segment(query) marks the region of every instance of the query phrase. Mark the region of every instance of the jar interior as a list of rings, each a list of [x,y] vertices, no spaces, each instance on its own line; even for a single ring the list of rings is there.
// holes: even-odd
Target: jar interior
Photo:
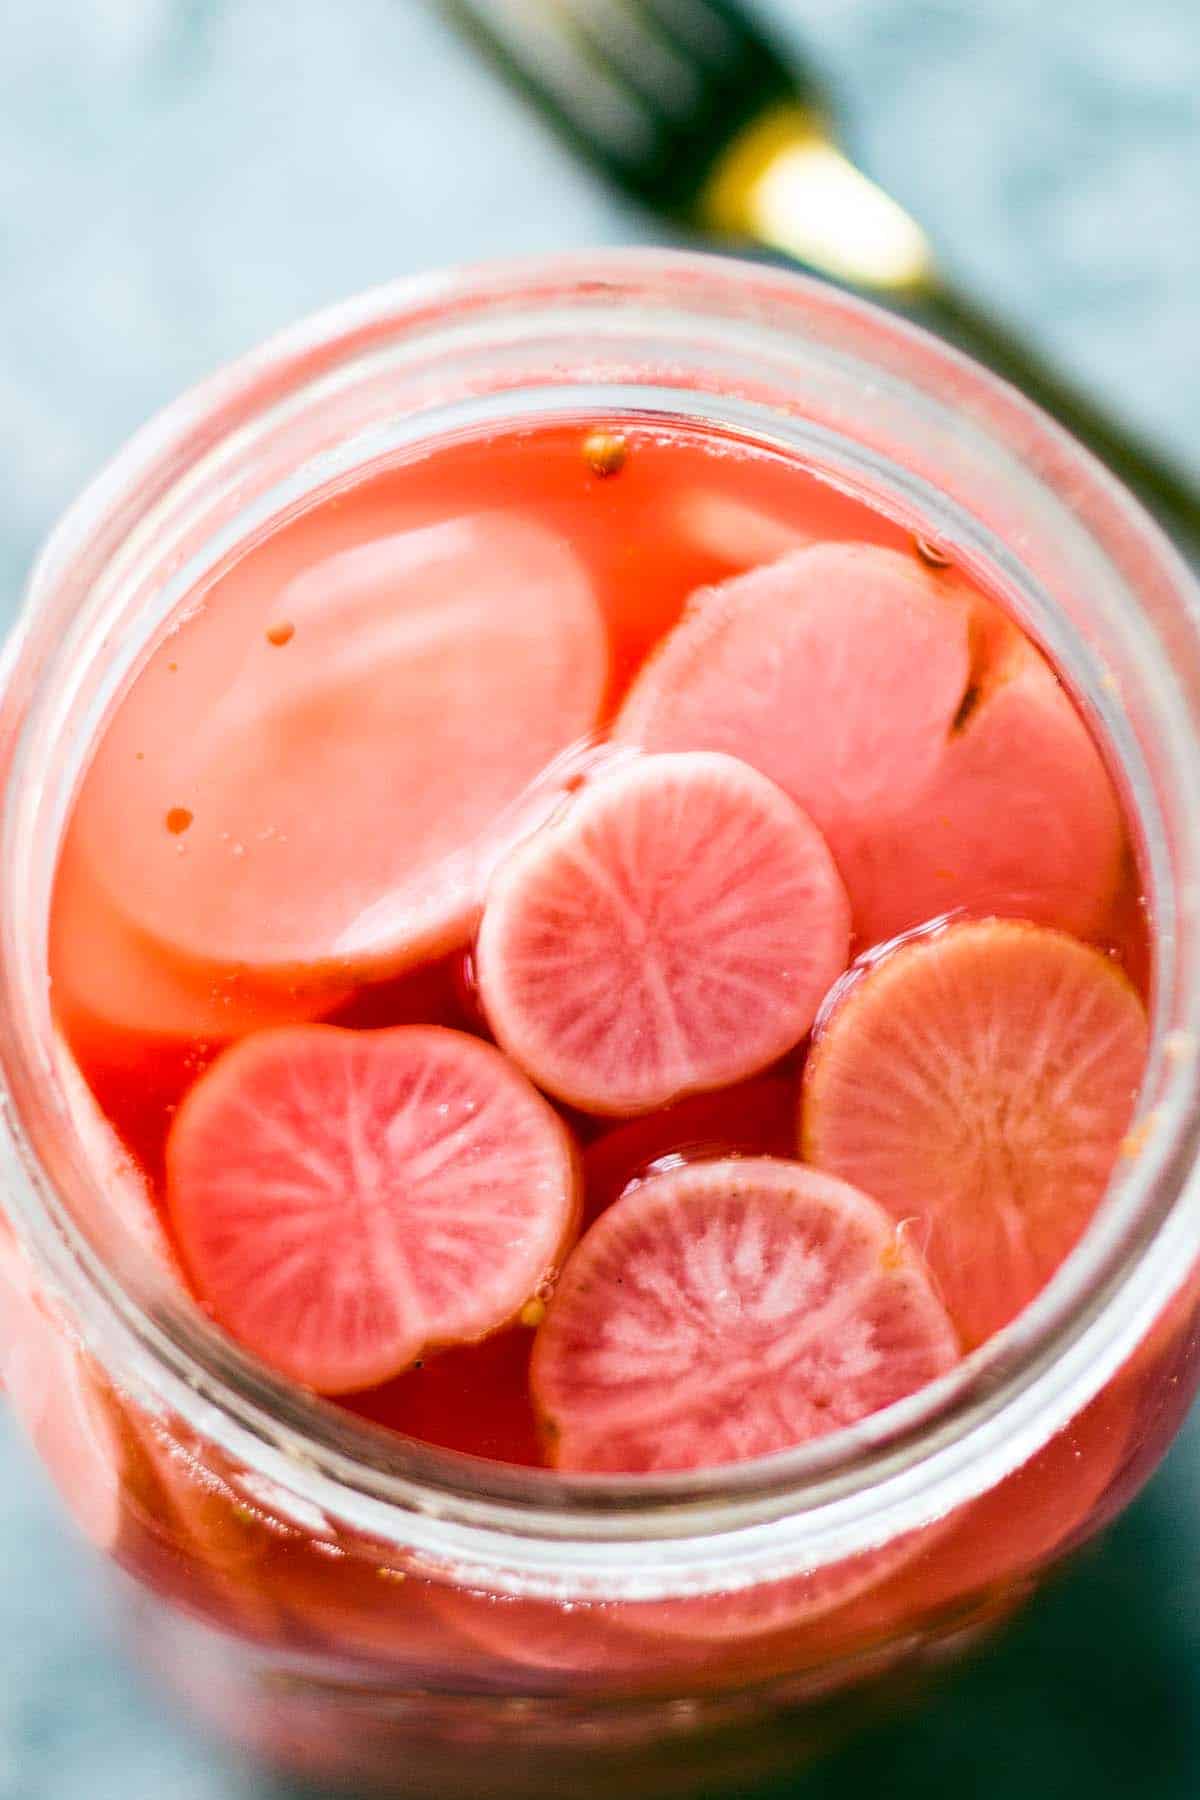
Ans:
[[[1196,830],[1180,776],[1196,764],[1187,689],[1197,659],[1171,669],[1167,631],[1153,621],[1154,595],[1139,616],[1121,571],[1132,541],[1118,501],[1118,531],[1104,548],[1036,468],[1053,477],[1057,442],[999,445],[968,406],[914,391],[886,365],[865,376],[859,345],[830,347],[754,317],[701,326],[665,348],[657,298],[616,309],[608,296],[531,316],[525,305],[481,319],[468,316],[349,350],[296,389],[223,422],[214,408],[182,455],[168,433],[142,453],[157,460],[135,501],[113,513],[102,490],[48,550],[10,666],[37,668],[37,688],[10,688],[9,707],[26,706],[9,777],[8,1079],[23,1126],[24,1223],[89,1339],[115,1333],[104,1354],[132,1391],[168,1396],[293,1482],[315,1470],[339,1504],[385,1532],[440,1513],[522,1534],[531,1512],[550,1535],[597,1531],[611,1543],[709,1530],[714,1499],[729,1527],[750,1530],[806,1514],[805,1560],[838,1555],[871,1530],[865,1494],[928,1509],[938,1504],[925,1479],[930,1451],[942,1454],[944,1482],[970,1485],[1021,1452],[1021,1436],[1000,1427],[1014,1384],[1042,1401],[1024,1424],[1028,1443],[1103,1378],[1162,1305],[1166,1266],[1194,1226],[1155,1187],[1188,1163],[1193,1132],[1195,970],[1186,925],[1195,906]],[[80,777],[101,727],[180,609],[286,521],[396,465],[482,433],[586,424],[599,416],[655,433],[698,432],[805,466],[816,479],[942,549],[1044,648],[1103,747],[1135,831],[1154,937],[1154,1044],[1142,1109],[1155,1123],[1143,1156],[1122,1172],[1086,1240],[1029,1313],[933,1388],[827,1442],[711,1476],[605,1480],[508,1471],[397,1440],[276,1382],[179,1305],[103,1203],[60,1082],[48,1067],[47,926],[55,858]],[[954,492],[938,485],[940,469],[954,468]],[[969,375],[950,365],[948,388]]]

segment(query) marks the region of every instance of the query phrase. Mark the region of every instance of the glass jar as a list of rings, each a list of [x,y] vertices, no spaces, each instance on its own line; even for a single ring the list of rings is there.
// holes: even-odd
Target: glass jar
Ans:
[[[259,1753],[322,1779],[352,1778],[411,1795],[602,1793],[615,1779],[645,1796],[737,1785],[824,1743],[859,1713],[868,1687],[945,1659],[1020,1601],[1043,1571],[1122,1507],[1163,1454],[1196,1383],[1200,1186],[1195,1175],[1200,1024],[1200,652],[1194,588],[1168,543],[1099,465],[1017,394],[938,342],[855,300],[795,276],[705,257],[645,252],[574,257],[423,279],[376,292],[302,325],[184,398],[138,436],[68,514],[46,548],[6,655],[0,734],[5,802],[0,864],[0,993],[8,1231],[0,1227],[0,1361],[12,1399],[81,1526],[117,1568],[142,1651],[195,1709]],[[46,957],[48,898],[63,823],[99,722],[162,621],[214,566],[326,485],[459,430],[599,413],[696,422],[795,456],[935,541],[1003,597],[1066,679],[1105,745],[1137,830],[1154,943],[1153,1046],[1139,1121],[1095,1226],[1033,1306],[950,1376],[850,1431],[759,1462],[691,1475],[598,1479],[485,1464],[389,1436],[271,1378],[187,1304],[120,1219],[118,1170],[88,1149],[87,1103],[53,1033]]]

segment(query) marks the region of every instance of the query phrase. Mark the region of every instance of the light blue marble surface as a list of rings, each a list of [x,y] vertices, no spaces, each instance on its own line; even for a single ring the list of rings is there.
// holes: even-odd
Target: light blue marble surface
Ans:
[[[301,313],[398,273],[484,256],[662,236],[593,183],[417,0],[7,0],[0,42],[0,601],[9,618],[30,556],[55,515],[129,431],[182,386]],[[1030,326],[1086,379],[1194,462],[1200,460],[1200,25],[1193,0],[762,0],[783,31],[800,34],[840,94],[862,155],[952,248],[958,269]],[[1144,1498],[1108,1540],[998,1649],[917,1722],[877,1734],[792,1790],[807,1800],[864,1792],[1055,1800],[1076,1792],[1093,1800],[1193,1800],[1200,1787],[1200,1429],[1192,1427]],[[261,1800],[281,1793],[187,1733],[115,1655],[80,1555],[60,1531],[42,1482],[5,1422],[0,1425],[0,1800]]]

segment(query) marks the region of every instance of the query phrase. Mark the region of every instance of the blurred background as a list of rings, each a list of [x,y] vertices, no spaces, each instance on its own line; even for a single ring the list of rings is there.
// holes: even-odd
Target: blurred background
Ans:
[[[37,545],[60,511],[135,426],[187,384],[299,316],[357,289],[440,264],[575,246],[672,241],[673,229],[619,197],[565,147],[425,0],[8,0],[0,42],[0,603],[7,626]],[[931,230],[955,275],[1184,466],[1200,466],[1200,24],[1194,0],[746,0],[784,46],[800,46],[832,92],[857,159]],[[951,1794],[963,1800],[1193,1799],[1200,1788],[1200,1422],[1128,1516],[920,1716],[876,1729],[825,1766],[772,1791],[771,1800]],[[288,1794],[191,1735],[116,1654],[81,1556],[60,1532],[47,1488],[0,1417],[0,1800],[287,1800]]]

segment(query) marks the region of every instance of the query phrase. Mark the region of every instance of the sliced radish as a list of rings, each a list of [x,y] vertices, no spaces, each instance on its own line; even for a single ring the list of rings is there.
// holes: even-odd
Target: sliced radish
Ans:
[[[885,1546],[785,1580],[761,1583],[741,1590],[625,1607],[623,1611],[628,1624],[666,1637],[712,1644],[739,1640],[748,1641],[803,1627],[864,1596],[909,1563],[925,1545],[941,1536],[940,1525],[904,1535]]]
[[[280,1617],[278,1598],[272,1591],[272,1552],[277,1546],[296,1544],[296,1534],[237,1492],[215,1466],[213,1452],[192,1442],[173,1420],[169,1423],[126,1409],[126,1428],[135,1434],[147,1491],[141,1507],[170,1547],[169,1558],[154,1570],[155,1584],[190,1613],[213,1614],[221,1624],[249,1634],[277,1630]]]
[[[760,1583],[737,1591],[664,1601],[558,1603],[449,1589],[440,1592],[440,1607],[468,1634],[503,1658],[523,1665],[603,1680],[622,1675],[663,1679],[682,1667],[702,1669],[715,1682],[729,1674],[726,1658],[741,1653],[746,1660],[763,1656],[763,1641],[811,1624],[864,1595],[908,1562],[931,1535],[939,1533],[912,1533],[895,1544],[786,1581]]]
[[[677,528],[686,541],[697,546],[705,556],[725,566],[729,573],[739,573],[776,560],[812,540],[812,533],[801,525],[713,488],[694,486],[681,491],[675,509]]]
[[[940,767],[923,792],[898,818],[882,819],[843,852],[843,874],[854,897],[856,924],[865,942],[881,942],[953,909],[1033,920],[1086,936],[1104,932],[1112,918],[1123,874],[1123,831],[1113,787],[1093,742],[1046,661],[1014,628],[998,639],[996,657],[981,672],[962,725],[946,739]]]
[[[872,1194],[920,1245],[966,1344],[976,1345],[1013,1317],[1043,1286],[1081,1235],[1104,1192],[1134,1108],[1147,1050],[1147,1024],[1141,1001],[1115,961],[1061,933],[1019,921],[989,921],[954,924],[903,944],[850,980],[811,1052],[802,1089],[802,1152],[811,1162]]]
[[[592,1680],[603,1685],[615,1677],[660,1679],[673,1668],[703,1664],[708,1646],[664,1644],[659,1638],[639,1631],[629,1618],[639,1609],[622,1604],[590,1601],[566,1602],[494,1594],[447,1586],[435,1591],[439,1610],[472,1640],[494,1656],[523,1669],[553,1671],[565,1677],[578,1677],[580,1688]]]
[[[952,1604],[960,1608],[966,1600],[991,1587],[1026,1590],[1031,1576],[1080,1537],[1116,1481],[1136,1441],[1136,1397],[1119,1381],[1108,1386],[1076,1419],[1017,1470],[975,1502],[956,1509],[945,1522],[943,1532],[888,1585],[888,1610],[911,1629],[922,1617]]]
[[[301,1025],[257,1034],[226,1051],[190,1092],[177,1117],[167,1147],[168,1201],[177,1241],[198,1292],[233,1337],[281,1372],[321,1392],[347,1392],[388,1379],[410,1364],[426,1345],[477,1340],[509,1321],[554,1271],[576,1224],[578,1200],[574,1150],[565,1127],[551,1108],[495,1048],[463,1033],[425,1025],[362,1033],[324,1025]]]
[[[187,618],[147,663],[109,725],[79,797],[70,846],[120,915],[151,941],[211,971],[237,970],[288,984],[297,973],[391,972],[468,937],[489,863],[520,823],[526,789],[595,723],[607,676],[607,644],[597,604],[579,564],[556,535],[517,517],[482,514],[370,541],[319,559],[279,589],[238,582]]]
[[[517,847],[491,882],[477,944],[476,971],[483,1005],[498,1041],[539,1084],[584,1110],[613,1114],[644,1112],[687,1094],[737,1081],[772,1062],[804,1036],[826,991],[848,960],[849,916],[842,884],[820,833],[788,797],[753,769],[726,756],[702,754],[637,758],[584,789],[559,819]]]
[[[81,863],[76,842],[70,840],[59,862],[51,914],[49,962],[55,1013],[73,1038],[86,1041],[103,1061],[119,1060],[135,1039],[139,1046],[147,1038],[183,1047],[197,1040],[221,1043],[254,1029],[313,1018],[335,1008],[346,996],[347,988],[328,977],[274,985],[254,981],[245,969],[202,970],[182,959],[168,944],[151,942],[115,907],[107,891]]]
[[[767,774],[808,811],[826,837],[849,891],[857,934],[866,944],[881,941],[959,906],[978,912],[1028,915],[1084,933],[1100,928],[1116,889],[1122,845],[1121,819],[1113,790],[1095,745],[1045,662],[1012,625],[954,576],[911,555],[874,545],[825,543],[702,593],[634,686],[618,722],[618,738],[652,751],[710,749],[736,754]]]
[[[459,1682],[472,1687],[487,1681],[490,1660],[475,1640],[461,1631],[439,1603],[441,1590],[426,1579],[395,1564],[403,1561],[394,1548],[374,1554],[355,1548],[337,1557],[323,1557],[307,1549],[290,1554],[286,1564],[272,1571],[271,1591],[283,1614],[285,1623],[275,1635],[303,1653],[315,1652],[343,1667],[348,1659],[372,1664],[394,1682],[415,1688]]]
[[[42,1306],[30,1271],[14,1240],[0,1229],[0,1380],[13,1410],[47,1470],[74,1523],[95,1546],[107,1552],[117,1542],[121,1526],[121,1448],[98,1376],[86,1355],[63,1323]]]
[[[761,770],[806,808],[825,834],[835,855],[848,822],[868,821],[918,795],[937,768],[942,740],[969,684],[971,656],[969,610],[962,590],[914,558],[871,544],[818,544],[701,593],[635,685],[621,714],[617,736],[650,750],[724,750]]]
[[[917,1389],[958,1360],[955,1335],[921,1262],[879,1206],[847,1185],[794,1163],[751,1158],[698,1164],[660,1175],[631,1190],[592,1227],[568,1263],[535,1346],[530,1380],[555,1463],[562,1469],[636,1473],[712,1466],[779,1451],[845,1426]]]

